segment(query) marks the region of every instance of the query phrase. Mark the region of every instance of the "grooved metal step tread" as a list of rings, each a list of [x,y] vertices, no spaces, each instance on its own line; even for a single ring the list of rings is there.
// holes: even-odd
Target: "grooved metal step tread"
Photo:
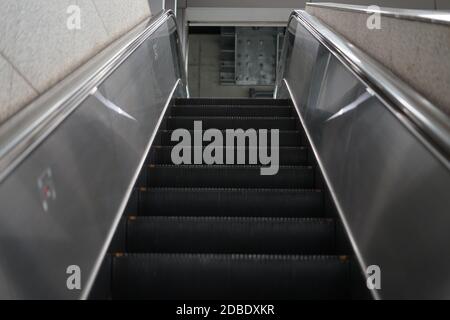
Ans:
[[[288,131],[290,130],[280,130],[279,133],[279,143],[280,147],[292,147],[305,146],[307,143],[305,135],[302,131],[294,130]],[[174,131],[172,130],[160,130],[156,136],[155,143],[164,146],[172,146],[178,144],[178,142],[174,142],[171,138]],[[193,137],[196,131],[189,130],[191,137]],[[226,133],[225,130],[221,130],[224,137]],[[201,142],[205,145],[208,145],[208,142]],[[202,131],[197,131],[198,133],[202,133]]]
[[[348,257],[326,256],[278,255],[213,254],[119,254],[112,258],[112,285],[113,299],[154,299],[158,300],[173,299],[183,300],[188,299],[287,299],[342,299],[349,296],[350,263]]]
[[[308,156],[308,148],[304,147],[278,147],[279,161],[277,162],[281,165],[309,165]],[[234,159],[235,163],[238,163],[237,153],[243,152],[244,156],[244,161],[243,165],[249,165],[251,160],[249,152],[252,151],[255,156],[256,163],[260,165],[262,164],[259,159],[259,155],[261,151],[265,154],[271,154],[271,148],[245,147],[221,147],[216,149],[214,154],[216,154],[218,150],[222,152],[224,162],[226,159],[226,155],[230,153],[234,153]],[[152,154],[148,159],[147,163],[152,164],[173,164],[172,153],[175,147],[171,146],[154,146]],[[194,152],[199,151],[203,154],[205,147],[185,147],[184,151],[191,155],[191,159],[194,159]]]
[[[293,166],[279,166],[278,171],[276,175],[262,175],[262,166],[230,165],[213,165],[209,166],[201,165],[182,165],[178,166],[170,165],[149,165],[142,175],[140,181],[145,182],[147,187],[212,187],[235,188],[293,188],[297,189],[308,188],[313,188],[314,184],[314,172],[313,167]]]
[[[178,129],[183,129],[194,130],[194,123],[201,121],[203,130],[212,129],[224,130],[231,129],[245,129],[243,130],[253,129],[258,130],[263,129],[272,130],[270,129],[287,130],[294,130],[298,129],[299,122],[296,118],[288,117],[169,117],[166,121],[167,129],[175,130]]]
[[[293,217],[297,218],[322,217],[323,213],[324,197],[323,192],[319,190],[281,189],[269,189],[207,188],[151,188],[139,190],[133,198],[134,203],[131,207],[136,208],[128,212],[132,215],[193,216],[266,217]]]
[[[184,120],[182,119],[191,120],[200,120],[204,119],[206,120],[210,119],[215,120],[213,119],[224,120],[278,120],[282,121],[289,120],[295,121],[298,119],[294,117],[289,117],[269,116],[172,116],[167,118],[170,120],[173,119],[179,119]]]
[[[335,247],[335,222],[331,219],[305,219],[283,218],[229,217],[174,217],[130,217],[127,222],[127,252],[140,253],[150,252],[173,253],[240,253],[263,254],[333,254]]]
[[[238,105],[244,105],[267,106],[291,106],[292,104],[290,100],[278,99],[257,99],[221,98],[188,98],[186,99],[175,99],[174,104],[175,106],[184,105],[203,105],[207,106],[214,105],[229,105],[233,106]]]
[[[322,185],[316,179],[315,167],[309,164],[311,154],[307,140],[290,100],[258,99],[199,98],[195,99],[175,99],[157,133],[146,164],[143,168],[110,248],[111,254],[106,256],[98,280],[103,289],[103,296],[114,299],[183,300],[259,300],[350,299],[353,282],[352,260],[347,256],[339,256],[340,226],[337,220],[325,217],[325,193],[315,187]],[[170,140],[175,129],[188,129],[193,138],[194,121],[202,121],[202,130],[219,129],[225,137],[226,130],[279,129],[280,162],[270,164],[279,168],[276,175],[263,175],[263,165],[172,165],[172,148],[179,143]],[[251,150],[259,148],[224,147],[224,156],[231,150],[245,150],[246,162]],[[203,151],[204,147],[190,147],[190,152]],[[206,146],[211,143],[201,142]]]
[[[231,187],[227,188],[209,187],[154,187],[148,188],[143,187],[139,188],[135,188],[135,191],[146,193],[144,192],[148,192],[160,191],[167,192],[218,192],[222,193],[231,192],[240,192],[247,193],[251,192],[262,193],[268,193],[272,192],[275,193],[279,193],[312,194],[321,194],[324,192],[320,189],[313,189],[309,188],[297,189],[289,188],[285,189],[279,188],[275,189],[259,188],[235,188]]]
[[[267,109],[284,110],[293,110],[291,106],[286,106],[264,105],[219,105],[221,104],[213,105],[192,105],[186,104],[188,105],[175,105],[170,108],[175,109],[176,109],[180,110],[184,108],[193,108],[197,110],[207,109],[211,108],[212,109],[248,109],[253,110],[264,109],[269,108]]]
[[[211,169],[209,170],[218,169],[229,169],[233,170],[250,169],[258,169],[262,167],[258,165],[247,165],[243,166],[233,165],[197,165],[193,165],[148,165],[148,168],[152,169],[153,168],[169,168],[178,169],[182,168],[187,169]],[[306,169],[310,170],[313,169],[313,166],[305,166],[289,165],[284,166],[280,166],[280,169],[302,170]]]
[[[216,106],[177,106],[171,108],[170,113],[172,117],[187,116],[201,116],[205,117],[224,116],[256,117],[293,117],[293,110],[291,107],[279,106],[222,106],[218,105]]]

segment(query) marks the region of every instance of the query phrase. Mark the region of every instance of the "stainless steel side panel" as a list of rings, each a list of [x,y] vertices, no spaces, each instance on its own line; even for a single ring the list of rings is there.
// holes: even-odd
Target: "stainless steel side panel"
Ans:
[[[119,188],[113,190],[114,199],[120,200],[123,193],[123,185],[129,185],[139,164],[160,117],[166,105],[167,100],[178,78],[172,50],[174,40],[173,36],[176,31],[173,21],[168,21],[168,23],[162,26],[157,34],[152,35],[135,54],[106,81],[100,88],[106,98],[135,119],[128,118],[116,113],[112,117],[113,132],[112,137],[116,146],[117,161],[115,175],[117,175],[120,182]]]
[[[76,298],[80,296],[80,291],[68,291],[66,284],[67,276],[66,271],[68,266],[77,265],[81,268],[82,278],[86,279],[93,267],[92,262],[96,261],[116,211],[109,197],[113,187],[117,182],[113,173],[116,162],[114,141],[111,136],[111,112],[93,98],[88,98],[83,105],[4,182],[0,188],[0,298],[17,299]],[[56,199],[48,202],[48,212],[44,211],[41,198],[43,190],[38,187],[38,181],[47,170],[51,170]]]
[[[173,21],[169,21],[162,26],[101,85],[95,95],[90,96],[24,161],[0,185],[0,299],[75,299],[86,298],[110,239],[130,193],[157,126],[173,92],[185,96],[185,90],[173,90],[180,84],[175,51],[176,35]],[[69,290],[66,282],[70,275],[66,273],[68,267],[73,265],[81,267],[81,290]],[[46,208],[42,202],[46,199]]]
[[[294,21],[289,29],[287,44],[288,56],[283,87],[277,92],[280,97],[288,95],[292,97],[309,137],[336,204],[345,224],[363,269],[374,264],[381,268],[381,290],[373,291],[374,297],[386,299],[450,299],[450,173],[446,164],[433,153],[402,117],[386,105],[334,56],[317,41],[302,25]]]

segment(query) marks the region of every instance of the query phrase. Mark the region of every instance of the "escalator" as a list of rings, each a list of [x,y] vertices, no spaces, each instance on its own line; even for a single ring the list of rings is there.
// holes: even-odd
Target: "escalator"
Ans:
[[[92,298],[131,299],[345,299],[352,298],[352,274],[357,275],[357,269],[351,266],[352,252],[344,246],[339,234],[339,219],[325,207],[326,193],[295,110],[288,100],[177,99],[168,110],[139,179],[138,184],[119,227],[105,262]],[[201,121],[204,128],[231,129],[279,129],[279,173],[265,177],[260,174],[260,165],[249,165],[249,155],[241,165],[173,165],[171,154],[175,143],[171,139],[173,131],[179,129],[194,130],[194,121]]]
[[[190,98],[175,13],[166,11],[147,19],[99,53],[0,127],[0,299],[205,300],[385,299],[445,299],[449,297],[450,260],[445,253],[449,242],[450,122],[445,113],[371,57],[316,18],[303,11],[293,11],[287,26],[273,99]],[[215,146],[215,154],[232,155],[224,161],[197,159],[211,144],[195,137],[210,129],[224,138],[229,130],[278,130],[279,159],[272,157],[275,144],[239,143]],[[171,139],[181,131],[194,139],[184,148],[192,163],[174,162],[173,152],[180,144]],[[275,164],[276,174],[261,174]]]

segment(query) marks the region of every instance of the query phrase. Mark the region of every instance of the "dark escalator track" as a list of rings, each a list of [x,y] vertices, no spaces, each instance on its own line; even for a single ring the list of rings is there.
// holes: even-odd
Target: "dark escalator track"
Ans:
[[[351,252],[347,249],[339,221],[329,208],[318,171],[296,113],[288,101],[264,100],[183,99],[175,101],[159,131],[126,212],[98,278],[91,297],[111,299],[346,299],[354,297],[352,291],[353,278]],[[203,129],[280,129],[280,170],[276,176],[261,176],[259,165],[172,165],[171,153],[174,144],[171,140],[172,131],[180,128],[194,130],[194,121],[203,121]]]

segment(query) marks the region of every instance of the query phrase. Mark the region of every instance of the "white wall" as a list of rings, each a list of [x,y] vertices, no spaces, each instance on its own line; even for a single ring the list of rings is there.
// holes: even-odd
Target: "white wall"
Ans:
[[[376,5],[380,6],[400,8],[415,9],[446,10],[450,10],[450,0],[342,0],[340,1],[333,1],[342,3],[360,5]],[[327,0],[311,0],[310,2],[334,2]]]
[[[233,7],[237,8],[248,7],[252,8],[256,7],[263,8],[304,8],[306,2],[332,2],[363,5],[375,5],[393,7],[415,9],[450,9],[450,0],[334,0],[311,0],[307,1],[303,0],[225,0],[184,0],[187,7]]]
[[[450,115],[450,96],[448,90],[450,83],[450,35],[450,25],[424,22],[385,16],[381,17],[381,28],[373,30],[367,28],[368,14],[358,12],[338,10],[331,8],[309,6],[306,11],[318,18],[348,39],[357,47],[361,49],[378,61],[447,114]]]
[[[149,0],[0,0],[0,123],[14,114],[25,105],[54,85],[114,40],[133,27],[150,15]],[[71,15],[66,12],[71,5],[78,5],[80,12],[80,29],[70,30],[67,26],[68,19]]]
[[[450,10],[450,1],[448,0],[436,0],[436,8],[440,10]]]

